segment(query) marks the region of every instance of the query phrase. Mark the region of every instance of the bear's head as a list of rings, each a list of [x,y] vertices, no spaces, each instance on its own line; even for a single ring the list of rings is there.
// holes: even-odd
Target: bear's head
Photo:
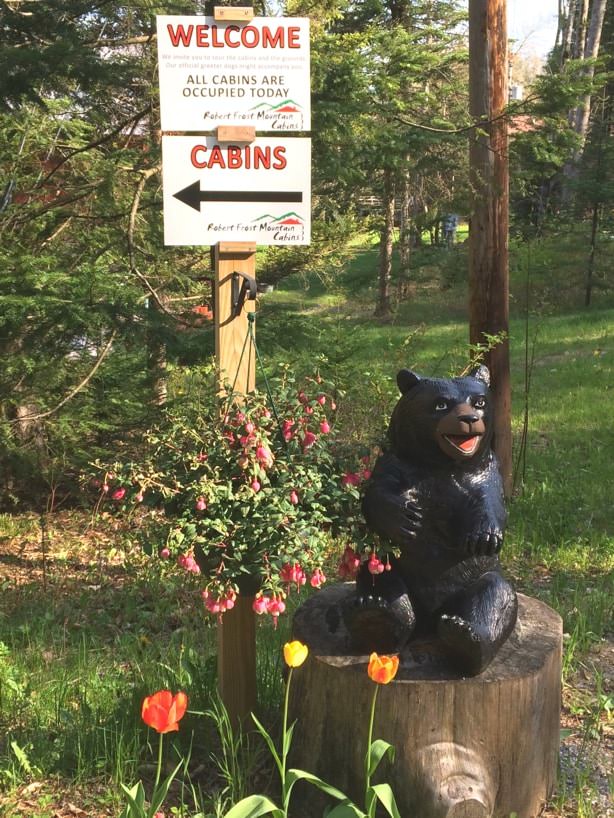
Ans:
[[[397,382],[402,395],[394,409],[390,420],[389,437],[392,451],[402,459],[433,466],[445,466],[454,463],[472,468],[488,455],[492,434],[491,400],[489,390],[490,375],[487,367],[482,365],[476,368],[467,376],[448,379],[422,378],[405,368],[397,374]]]

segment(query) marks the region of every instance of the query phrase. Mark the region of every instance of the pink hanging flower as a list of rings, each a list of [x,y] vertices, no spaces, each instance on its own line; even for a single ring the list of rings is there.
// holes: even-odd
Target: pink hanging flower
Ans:
[[[206,510],[207,508],[207,503],[204,497],[200,496],[197,500],[195,504],[195,507],[197,511],[201,512]]]
[[[121,501],[124,497],[126,493],[126,489],[122,487],[113,492],[112,497],[113,500],[117,501]]]
[[[258,461],[262,468],[267,469],[272,467],[274,460],[273,456],[269,448],[263,445],[259,445],[256,450],[256,457]]]
[[[316,568],[310,579],[310,583],[312,587],[316,588],[320,588],[322,584],[326,583],[326,577],[320,568]]]
[[[321,394],[316,397],[316,399],[317,403],[322,406],[324,406],[326,402],[326,396],[322,394]]]
[[[280,577],[282,581],[291,584],[296,584],[298,589],[306,583],[306,575],[299,563],[290,564],[288,563],[283,565],[280,571]]]
[[[302,443],[303,450],[305,451],[311,448],[315,443],[317,439],[316,435],[313,432],[307,431],[304,436]]]
[[[327,420],[323,420],[320,424],[320,430],[322,434],[328,434],[330,431],[330,426]]]
[[[287,443],[292,439],[293,435],[292,428],[295,424],[294,420],[287,419],[282,422],[282,435]]]
[[[264,595],[257,595],[252,604],[252,608],[256,614],[261,615],[265,614],[268,610],[269,598]]]
[[[142,503],[144,499],[144,495],[142,491],[141,490],[135,497],[135,502],[138,503]]]
[[[253,479],[251,483],[250,482],[250,487],[254,493],[258,493],[261,489],[261,485],[259,481],[257,479]]]
[[[162,559],[168,559],[170,556],[170,551],[167,547],[163,547],[160,551],[159,554]]]
[[[358,554],[351,546],[347,546],[344,551],[338,567],[338,572],[341,578],[346,579],[354,579],[356,576],[360,567],[361,562]]]
[[[378,558],[374,551],[370,557],[368,561],[368,568],[369,572],[373,575],[377,575],[383,572],[385,569],[383,562]]]
[[[358,473],[350,472],[345,472],[341,480],[342,485],[347,486],[356,486],[360,485],[361,481],[361,477]]]
[[[297,492],[293,489],[290,494],[289,499],[291,504],[296,505],[299,503],[299,498]]]

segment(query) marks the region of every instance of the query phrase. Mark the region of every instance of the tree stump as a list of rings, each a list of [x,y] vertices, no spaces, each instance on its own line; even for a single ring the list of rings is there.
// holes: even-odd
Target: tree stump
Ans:
[[[535,818],[554,789],[558,759],[561,680],[562,621],[546,604],[519,594],[519,613],[516,628],[491,665],[478,677],[464,678],[451,672],[435,640],[413,640],[403,652],[397,678],[379,692],[373,738],[384,738],[396,748],[395,763],[382,762],[373,782],[388,781],[393,788],[402,818],[508,818],[514,811],[519,818]],[[364,804],[364,768],[369,712],[374,684],[366,675],[367,656],[351,655],[348,636],[340,612],[340,604],[355,588],[350,583],[332,586],[313,596],[295,613],[293,637],[310,646],[308,661],[293,676],[290,705],[291,719],[297,719],[290,765],[316,774],[343,791],[358,804]],[[297,787],[296,818],[321,818],[324,801],[318,790]]]

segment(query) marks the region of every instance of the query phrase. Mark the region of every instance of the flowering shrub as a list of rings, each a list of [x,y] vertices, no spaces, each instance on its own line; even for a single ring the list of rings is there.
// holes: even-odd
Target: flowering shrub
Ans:
[[[145,550],[201,579],[201,595],[207,612],[220,615],[234,606],[238,592],[254,596],[254,611],[276,618],[285,611],[286,594],[307,584],[319,588],[326,580],[323,563],[331,548],[331,535],[342,533],[348,539],[357,535],[359,484],[369,476],[368,463],[355,456],[352,471],[342,466],[334,433],[336,405],[326,384],[317,376],[298,388],[286,368],[274,382],[273,405],[260,393],[252,393],[239,404],[224,403],[212,395],[197,411],[190,407],[167,410],[165,425],[146,434],[146,451],[142,461],[113,465],[99,482],[100,502],[124,510],[155,506],[163,512],[148,527]],[[343,576],[353,576],[361,559],[350,546],[343,557]]]

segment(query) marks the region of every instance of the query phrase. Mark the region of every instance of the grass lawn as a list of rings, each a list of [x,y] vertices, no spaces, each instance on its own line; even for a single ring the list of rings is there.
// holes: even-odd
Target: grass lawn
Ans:
[[[139,710],[142,697],[162,687],[188,691],[191,711],[168,746],[170,765],[174,746],[191,760],[183,788],[172,790],[178,816],[215,816],[242,791],[219,770],[223,752],[213,720],[200,715],[210,707],[215,681],[215,628],[194,603],[199,586],[158,574],[136,550],[130,526],[74,511],[48,516],[44,532],[36,515],[0,517],[0,816],[38,818],[119,815],[120,783],[153,778],[153,756]],[[614,451],[614,301],[600,291],[591,310],[581,308],[581,259],[574,280],[569,257],[557,292],[553,269],[558,269],[559,249],[541,246],[513,248],[511,341],[515,451],[519,467],[502,562],[520,590],[542,598],[562,614],[565,630],[563,739],[559,791],[548,808],[547,816],[607,818],[607,798],[612,796],[614,643],[612,629],[614,518],[612,510],[612,466]],[[343,275],[325,285],[318,279],[294,276],[261,299],[257,335],[266,362],[289,361],[300,373],[318,366],[343,387],[338,421],[346,439],[367,446],[380,441],[396,396],[395,375],[400,366],[439,376],[461,371],[467,360],[466,296],[462,276],[465,246],[452,249],[428,248],[416,253],[411,295],[385,324],[372,319],[377,253],[372,247],[359,247]],[[258,667],[262,712],[274,723],[281,692],[281,648],[288,635],[289,617],[281,617],[278,631],[264,625],[258,629]],[[264,791],[271,771],[256,739],[243,754],[243,770],[251,776],[247,792]],[[527,447],[521,447],[525,402],[525,337],[529,338],[530,381]],[[524,306],[527,265],[532,278],[528,331]]]

